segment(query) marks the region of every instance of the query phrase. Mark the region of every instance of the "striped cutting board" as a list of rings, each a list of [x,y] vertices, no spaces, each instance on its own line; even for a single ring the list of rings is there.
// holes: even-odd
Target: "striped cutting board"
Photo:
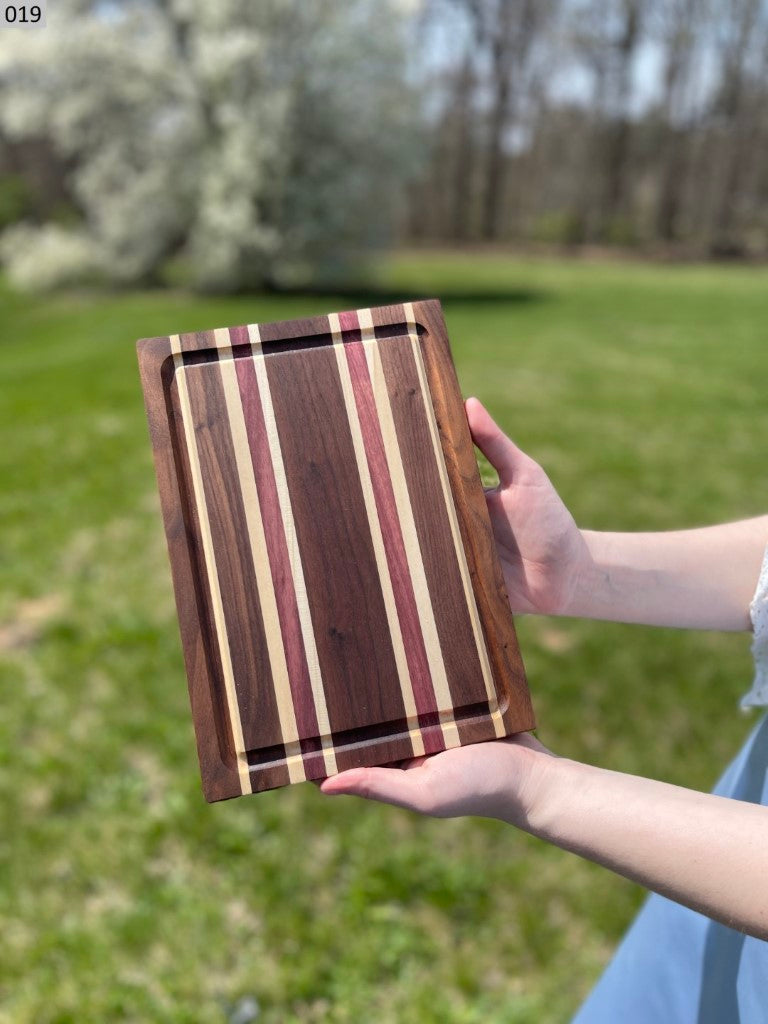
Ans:
[[[383,763],[527,730],[535,724],[439,302],[427,301],[298,320],[141,340],[138,352],[173,576],[205,795],[212,801],[330,775],[354,765]]]

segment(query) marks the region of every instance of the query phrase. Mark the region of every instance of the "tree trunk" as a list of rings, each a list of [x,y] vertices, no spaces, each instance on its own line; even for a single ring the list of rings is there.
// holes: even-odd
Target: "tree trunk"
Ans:
[[[686,141],[673,126],[668,126],[669,137],[667,143],[665,157],[661,172],[661,179],[656,217],[656,230],[659,238],[665,242],[670,243],[679,240],[679,222],[683,193],[686,162]]]
[[[616,44],[616,82],[615,86],[616,104],[615,113],[608,126],[605,150],[604,186],[602,234],[607,234],[616,218],[627,210],[628,174],[631,131],[629,108],[632,86],[632,67],[640,35],[642,0],[625,0],[623,7],[623,23]]]
[[[452,188],[451,235],[454,241],[461,242],[466,241],[470,234],[469,226],[472,203],[472,185],[474,162],[474,134],[472,130],[474,77],[471,57],[467,54],[457,80],[455,109],[456,129]]]
[[[492,64],[492,102],[488,125],[488,139],[483,207],[482,234],[486,240],[494,240],[499,236],[501,213],[503,198],[504,160],[504,134],[509,120],[511,96],[511,47],[513,3],[509,0],[501,0],[498,24],[494,33],[491,52]]]

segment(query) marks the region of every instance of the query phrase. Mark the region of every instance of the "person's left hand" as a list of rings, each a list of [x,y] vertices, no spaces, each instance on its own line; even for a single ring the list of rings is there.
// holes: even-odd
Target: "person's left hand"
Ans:
[[[530,734],[524,733],[513,737],[446,750],[433,755],[414,758],[396,768],[370,767],[352,769],[326,779],[320,786],[322,792],[329,795],[349,794],[373,799],[436,817],[471,815],[498,818],[525,828],[540,798],[545,777],[557,758]]]
[[[591,557],[582,533],[542,467],[517,447],[493,420],[477,398],[468,398],[465,405],[468,422],[474,443],[484,454],[499,476],[498,486],[485,489],[486,502],[511,608],[514,613],[567,614],[582,574],[589,570]]]

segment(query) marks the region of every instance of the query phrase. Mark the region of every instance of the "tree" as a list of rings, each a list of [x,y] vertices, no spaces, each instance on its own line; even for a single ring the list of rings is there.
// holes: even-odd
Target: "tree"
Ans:
[[[520,117],[530,81],[536,47],[556,6],[554,0],[466,0],[475,22],[477,39],[487,51],[489,101],[482,225],[482,236],[490,241],[501,235],[502,215],[505,203],[505,174],[507,142],[513,120]]]
[[[432,170],[435,184],[444,194],[444,236],[459,242],[475,235],[490,241],[506,235],[505,217],[509,210],[507,190],[514,136],[523,124],[536,90],[542,48],[550,43],[548,33],[561,0],[428,0],[425,6],[427,27],[451,19],[455,35],[462,43],[455,67],[444,70],[441,115],[436,121],[436,132],[442,144],[433,152]],[[445,174],[442,165],[446,158],[451,169]]]
[[[47,137],[71,167],[71,190],[82,218],[78,228],[60,229],[71,266],[75,244],[89,269],[117,282],[152,282],[171,258],[184,262],[197,286],[221,289],[254,287],[302,273],[328,274],[386,237],[396,218],[402,183],[414,164],[413,130],[417,109],[406,86],[403,0],[258,0],[128,0],[106,4],[99,0],[58,0],[45,32],[5,33],[0,41],[0,131],[14,138]],[[52,233],[27,226],[6,239],[3,247],[10,266],[33,265],[36,239],[51,251]]]
[[[662,102],[663,134],[660,149],[658,201],[656,211],[656,232],[664,242],[673,242],[679,238],[681,229],[680,221],[690,153],[691,123],[696,113],[692,85],[711,17],[710,0],[665,0],[654,9],[656,34],[664,53]]]
[[[716,194],[711,228],[710,249],[714,255],[739,255],[745,248],[739,221],[739,209],[744,205],[745,185],[757,157],[765,160],[765,152],[760,153],[757,145],[766,100],[765,75],[768,59],[768,10],[764,0],[732,0],[726,9],[720,12],[715,24],[720,76],[712,109],[713,120],[721,151],[715,169]]]
[[[576,44],[592,74],[594,84],[592,104],[596,126],[596,152],[593,173],[601,184],[592,213],[593,233],[602,239],[609,238],[617,223],[629,215],[631,184],[631,149],[633,124],[634,72],[638,52],[642,42],[649,0],[590,0],[585,4],[576,6],[574,11],[577,27],[575,34]]]

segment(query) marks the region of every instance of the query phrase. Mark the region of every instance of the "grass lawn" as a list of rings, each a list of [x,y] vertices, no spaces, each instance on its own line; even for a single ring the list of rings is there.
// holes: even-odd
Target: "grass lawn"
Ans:
[[[209,299],[166,293],[26,298],[0,292],[0,690],[0,1023],[85,1024],[115,1021],[397,1024],[564,1023],[592,984],[643,896],[637,887],[493,821],[423,821],[398,810],[323,797],[308,785],[208,807],[202,799],[170,582],[133,344],[139,336],[324,312],[378,299],[351,295]],[[441,296],[463,391],[479,395],[522,447],[544,464],[581,525],[617,529],[666,529],[756,514],[768,508],[766,365],[768,354],[768,271],[756,268],[682,267],[515,261],[496,255],[402,254],[379,270],[380,296]],[[738,713],[736,700],[751,682],[748,637],[528,618],[518,625],[543,740],[562,754],[699,788],[709,788],[755,721]]]

